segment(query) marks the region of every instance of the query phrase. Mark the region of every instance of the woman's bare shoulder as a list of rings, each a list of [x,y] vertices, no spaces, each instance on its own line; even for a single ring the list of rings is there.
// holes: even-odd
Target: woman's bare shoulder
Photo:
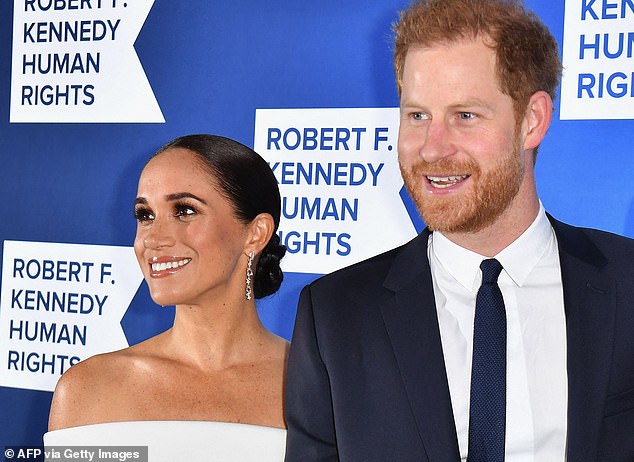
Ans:
[[[118,408],[117,402],[123,404],[126,400],[126,394],[135,392],[133,386],[144,365],[156,354],[154,350],[155,342],[154,338],[137,345],[113,352],[96,355],[78,363],[67,370],[58,381],[54,393],[49,418],[49,430],[53,430],[75,426],[117,420]]]

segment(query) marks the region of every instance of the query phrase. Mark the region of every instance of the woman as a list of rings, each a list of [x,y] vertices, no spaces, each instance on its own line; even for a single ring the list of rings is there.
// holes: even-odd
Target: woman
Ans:
[[[280,197],[276,179],[266,162],[249,148],[226,138],[209,135],[191,135],[176,139],[159,150],[146,165],[140,177],[134,211],[138,223],[134,249],[154,302],[162,305],[176,305],[174,325],[165,332],[127,349],[92,357],[70,368],[58,382],[52,403],[46,444],[53,444],[51,438],[67,431],[55,431],[72,427],[81,435],[87,427],[110,422],[137,422],[134,431],[127,427],[121,432],[125,436],[147,427],[138,422],[163,421],[163,426],[153,422],[152,433],[167,433],[170,439],[188,421],[199,421],[198,429],[202,428],[201,438],[209,438],[203,421],[243,423],[283,429],[282,393],[288,343],[265,329],[257,315],[255,299],[271,294],[279,288],[283,277],[278,263],[286,251],[276,234],[280,213]],[[189,427],[184,433],[191,436],[192,431]]]

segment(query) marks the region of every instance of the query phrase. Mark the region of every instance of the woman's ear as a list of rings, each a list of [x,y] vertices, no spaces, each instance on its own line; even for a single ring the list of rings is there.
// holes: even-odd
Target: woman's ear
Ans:
[[[549,94],[544,91],[538,91],[532,95],[529,101],[525,118],[526,133],[524,141],[524,150],[535,149],[541,142],[546,134],[551,122],[553,111],[553,103]]]
[[[261,213],[254,218],[248,226],[249,226],[247,237],[247,241],[245,244],[245,253],[247,254],[252,250],[255,254],[259,254],[269,241],[273,233],[275,226],[273,218],[269,213]]]

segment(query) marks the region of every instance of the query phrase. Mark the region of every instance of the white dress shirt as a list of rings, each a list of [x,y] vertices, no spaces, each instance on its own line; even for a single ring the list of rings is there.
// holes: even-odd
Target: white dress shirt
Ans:
[[[529,228],[514,242],[495,256],[504,268],[497,280],[504,298],[507,320],[507,396],[506,419],[506,462],[553,462],[565,460],[567,403],[566,336],[562,282],[556,237],[540,203],[540,212]],[[473,330],[476,294],[481,283],[480,263],[485,257],[454,244],[439,232],[433,232],[429,239],[428,254],[431,266],[442,345],[460,452],[462,461],[467,461],[470,388]]]

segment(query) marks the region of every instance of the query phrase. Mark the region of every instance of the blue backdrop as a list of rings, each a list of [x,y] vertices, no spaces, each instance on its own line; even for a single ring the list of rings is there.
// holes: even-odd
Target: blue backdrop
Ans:
[[[326,0],[314,3],[289,0],[256,1],[156,0],[134,45],[166,123],[10,123],[10,113],[13,1],[0,1],[0,195],[1,199],[0,240],[131,246],[136,231],[132,211],[137,179],[145,160],[164,142],[186,133],[218,133],[253,147],[256,108],[353,108],[396,107],[398,103],[392,70],[391,25],[407,1]],[[540,194],[546,209],[558,218],[576,225],[590,226],[634,237],[634,163],[631,145],[634,121],[616,117],[612,120],[561,120],[556,113],[549,135],[540,150],[536,169]],[[39,444],[46,429],[51,392],[0,386],[0,446]],[[289,272],[280,292],[258,304],[264,323],[275,332],[290,339],[299,289],[318,275]],[[129,344],[136,343],[170,326],[174,310],[158,308],[151,300],[144,283],[135,295],[122,322]],[[530,0],[529,4],[563,44],[564,1]]]

